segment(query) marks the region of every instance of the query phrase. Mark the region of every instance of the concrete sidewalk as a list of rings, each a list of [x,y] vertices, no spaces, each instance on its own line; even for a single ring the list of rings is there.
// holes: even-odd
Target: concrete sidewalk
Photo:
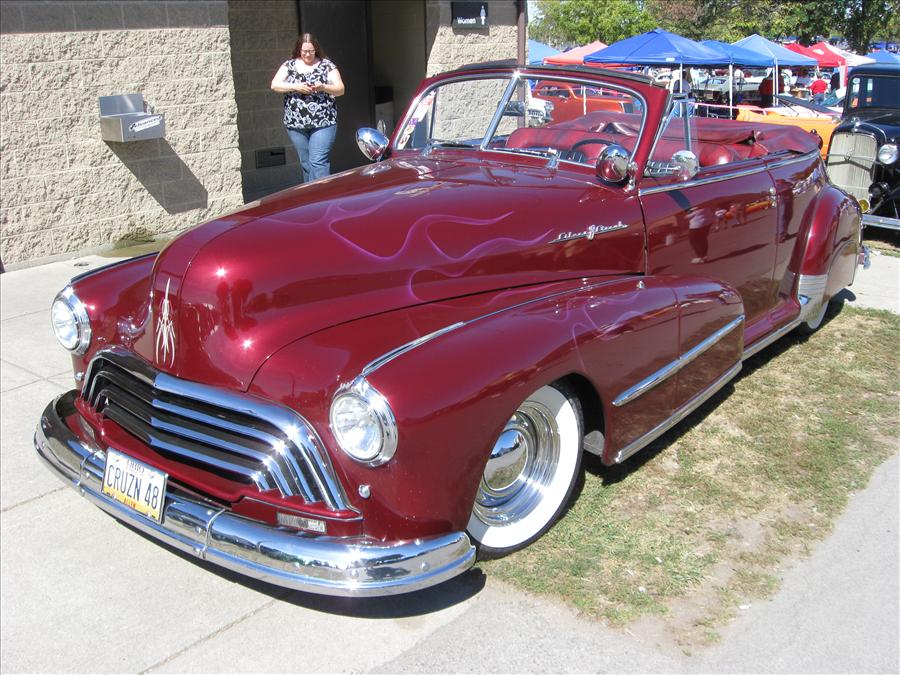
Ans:
[[[583,619],[563,605],[517,592],[475,570],[442,586],[407,596],[361,601],[340,600],[291,592],[227,573],[165,549],[103,514],[51,475],[36,459],[32,445],[33,430],[43,408],[54,396],[74,386],[69,358],[52,335],[47,314],[53,297],[71,276],[112,260],[92,256],[0,275],[0,460],[0,671],[5,672],[361,672],[608,672],[899,672],[898,565],[898,457],[880,466],[868,488],[854,497],[829,538],[785,574],[783,588],[773,600],[751,607],[725,629],[722,644],[689,657]],[[858,272],[856,285],[841,297],[849,304],[885,306],[900,314],[900,259],[874,255],[872,269]]]

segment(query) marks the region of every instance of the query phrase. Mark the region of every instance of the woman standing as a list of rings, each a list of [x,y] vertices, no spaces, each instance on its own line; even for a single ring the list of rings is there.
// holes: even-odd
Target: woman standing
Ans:
[[[272,81],[271,87],[273,91],[285,94],[283,120],[288,134],[299,156],[304,182],[312,181],[330,174],[329,155],[335,140],[337,117],[335,98],[344,94],[345,88],[338,70],[334,63],[327,58],[314,35],[305,32],[297,39],[291,59],[282,64]]]

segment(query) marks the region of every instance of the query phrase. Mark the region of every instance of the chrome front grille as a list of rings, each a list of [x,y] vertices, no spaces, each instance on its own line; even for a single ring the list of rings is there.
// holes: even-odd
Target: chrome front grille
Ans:
[[[159,372],[129,352],[115,349],[102,351],[89,364],[82,389],[82,398],[95,412],[116,423],[124,430],[167,458],[193,465],[231,480],[255,485],[262,491],[276,489],[285,497],[301,496],[308,503],[322,502],[332,509],[347,509],[347,503],[321,442],[307,422],[291,410],[250,395],[239,394],[187,381]]]
[[[869,198],[869,187],[872,182],[872,169],[875,161],[877,149],[875,139],[868,135],[844,132],[833,134],[829,151],[827,168],[829,177],[834,184],[860,200]]]

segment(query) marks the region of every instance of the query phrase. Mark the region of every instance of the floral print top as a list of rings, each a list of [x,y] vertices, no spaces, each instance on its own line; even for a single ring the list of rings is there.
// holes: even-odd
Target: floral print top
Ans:
[[[318,92],[306,95],[295,92],[285,94],[283,122],[286,128],[298,130],[322,128],[335,125],[337,121],[337,114],[334,96],[323,92]],[[294,58],[284,63],[288,70],[287,83],[327,84],[329,72],[337,67],[331,60],[324,58],[310,71],[301,73],[296,66]]]

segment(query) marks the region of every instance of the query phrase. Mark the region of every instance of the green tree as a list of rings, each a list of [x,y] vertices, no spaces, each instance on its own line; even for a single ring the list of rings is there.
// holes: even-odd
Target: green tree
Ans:
[[[596,40],[611,43],[656,28],[655,20],[634,0],[538,0],[537,7],[540,15],[530,26],[531,37],[558,48],[563,48],[587,44]]]

